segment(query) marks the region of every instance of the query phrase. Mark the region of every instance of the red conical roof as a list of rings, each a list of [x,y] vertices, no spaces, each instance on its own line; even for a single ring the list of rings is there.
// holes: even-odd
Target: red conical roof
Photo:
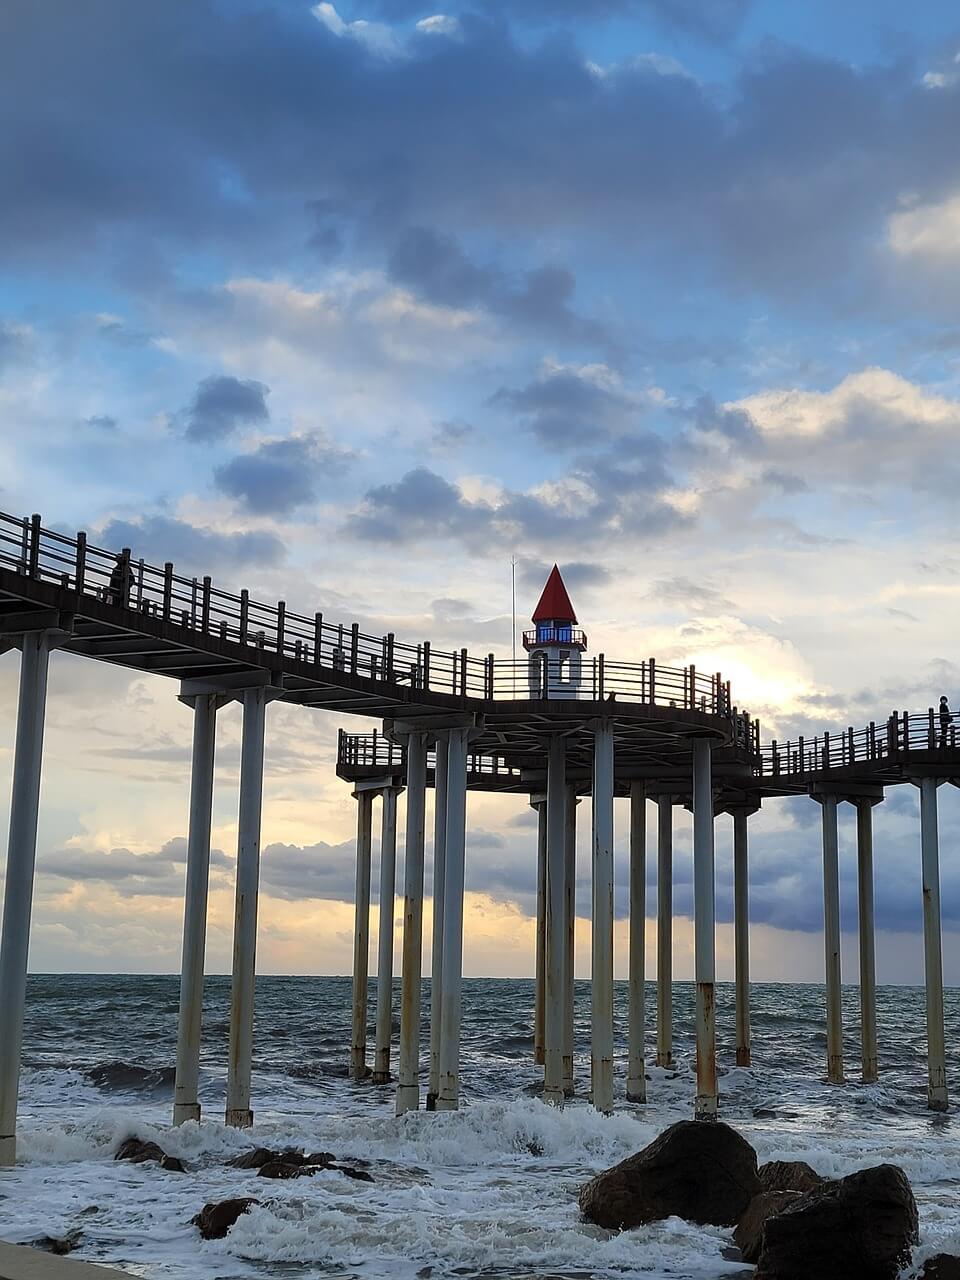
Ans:
[[[550,621],[577,623],[576,615],[557,565],[555,564],[552,569],[532,617],[533,622]]]

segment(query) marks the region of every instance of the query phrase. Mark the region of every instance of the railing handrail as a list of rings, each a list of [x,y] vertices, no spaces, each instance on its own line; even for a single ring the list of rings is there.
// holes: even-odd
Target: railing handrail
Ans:
[[[734,720],[744,743],[759,748],[759,725],[732,705],[729,683],[718,673],[699,672],[693,664],[675,669],[650,659],[639,663],[610,661],[601,653],[580,664],[580,683],[573,684],[557,658],[546,658],[540,663],[470,655],[466,649],[443,651],[426,641],[416,644],[398,641],[392,632],[379,637],[362,632],[358,623],[331,622],[319,611],[309,617],[289,610],[283,600],[271,605],[251,598],[246,590],[236,593],[216,587],[209,578],[179,575],[170,561],[160,569],[124,547],[118,552],[95,546],[82,531],[74,537],[44,527],[39,516],[21,518],[0,511],[0,563],[25,575],[192,630],[321,667],[424,691],[485,700],[539,700],[558,697],[684,708]]]

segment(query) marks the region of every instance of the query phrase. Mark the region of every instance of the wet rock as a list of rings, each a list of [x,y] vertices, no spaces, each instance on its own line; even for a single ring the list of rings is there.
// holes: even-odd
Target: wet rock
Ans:
[[[304,1156],[304,1163],[310,1165],[320,1167],[326,1167],[332,1164],[336,1160],[336,1156],[331,1152],[320,1151]]]
[[[350,1166],[336,1164],[332,1164],[325,1167],[341,1172],[349,1178],[360,1181],[373,1183],[374,1179],[370,1173],[362,1169]]]
[[[800,1197],[801,1192],[790,1190],[765,1190],[753,1198],[742,1215],[733,1233],[733,1238],[745,1262],[754,1263],[758,1261],[762,1249],[763,1230],[768,1219],[775,1216]]]
[[[145,1141],[134,1137],[130,1137],[122,1142],[114,1156],[114,1160],[126,1160],[134,1164],[149,1162],[155,1162],[162,1168],[169,1171],[186,1172],[185,1167],[179,1159],[168,1155],[155,1143],[151,1141]]]
[[[305,1176],[311,1176],[316,1171],[315,1167],[308,1166],[301,1161],[296,1162],[282,1159],[275,1159],[267,1162],[259,1169],[258,1176],[275,1179],[290,1179]]]
[[[791,1190],[805,1192],[814,1190],[829,1181],[820,1175],[805,1161],[771,1161],[759,1167],[758,1174],[762,1189],[767,1192]]]
[[[946,1254],[938,1254],[926,1260],[919,1274],[919,1280],[960,1280],[960,1257]]]
[[[917,1205],[906,1177],[900,1168],[886,1164],[863,1170],[810,1191],[765,1224],[756,1280],[840,1280],[840,1276],[858,1280],[894,1280],[908,1260],[918,1237]]]
[[[82,1232],[74,1230],[61,1237],[44,1235],[31,1242],[32,1246],[58,1256],[65,1256],[78,1247],[82,1240]]]
[[[241,1215],[248,1211],[251,1206],[259,1205],[259,1201],[251,1197],[240,1197],[218,1202],[210,1202],[192,1219],[192,1223],[197,1226],[203,1239],[223,1239]]]
[[[280,1153],[264,1147],[258,1147],[241,1154],[228,1162],[229,1166],[241,1169],[258,1169],[269,1162],[280,1158]]]
[[[588,1220],[606,1228],[627,1228],[675,1215],[696,1223],[733,1226],[760,1189],[756,1153],[747,1141],[730,1127],[720,1122],[682,1121],[670,1126],[644,1150],[599,1174],[582,1188],[579,1200],[581,1211]]]

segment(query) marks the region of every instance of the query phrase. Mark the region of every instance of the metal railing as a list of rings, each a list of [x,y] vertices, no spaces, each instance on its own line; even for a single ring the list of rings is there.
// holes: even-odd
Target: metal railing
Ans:
[[[912,752],[957,748],[960,744],[960,712],[942,713],[931,707],[924,713],[894,712],[884,723],[873,722],[857,731],[853,728],[783,742],[773,741],[760,749],[760,773],[773,777],[814,772],[863,763],[900,762]]]
[[[248,591],[228,592],[214,586],[210,577],[188,577],[177,573],[171,561],[158,568],[124,548],[117,552],[94,546],[81,531],[74,538],[43,527],[40,516],[21,518],[0,512],[0,566],[126,610],[171,622],[197,634],[217,637],[310,665],[417,690],[483,700],[537,700],[563,698],[604,702],[624,702],[691,710],[734,719],[739,740],[759,747],[759,724],[732,706],[730,686],[719,673],[702,673],[693,664],[680,668],[664,666],[651,659],[638,663],[612,662],[600,654],[578,663],[574,680],[571,667],[545,656],[539,664],[470,655],[466,648],[447,652],[433,647],[428,640],[414,645],[398,641],[393,633],[375,637],[362,632],[358,623],[329,622],[320,611],[310,616],[289,611],[284,601],[269,605],[250,598]]]
[[[351,734],[340,728],[338,732],[337,766],[351,768],[368,768],[375,772],[382,771],[385,775],[395,771],[401,772],[405,770],[406,752],[404,745],[377,731],[367,734]],[[467,776],[479,775],[518,780],[521,775],[520,769],[509,765],[499,756],[467,752]],[[427,769],[431,770],[435,768],[436,748],[427,748]]]
[[[534,649],[541,645],[567,645],[573,648],[585,649],[587,645],[587,636],[581,628],[571,625],[556,627],[550,627],[539,625],[535,629],[524,631],[522,637],[524,649]]]

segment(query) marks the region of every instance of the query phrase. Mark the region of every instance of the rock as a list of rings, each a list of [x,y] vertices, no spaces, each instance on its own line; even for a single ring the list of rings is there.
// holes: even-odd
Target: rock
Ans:
[[[762,1245],[763,1229],[768,1219],[775,1216],[801,1196],[802,1192],[790,1190],[764,1190],[754,1197],[744,1211],[733,1233],[733,1238],[745,1262],[756,1263],[760,1255]]]
[[[310,1176],[316,1171],[314,1167],[282,1159],[274,1159],[266,1163],[259,1169],[258,1176],[267,1178],[280,1179],[290,1179],[302,1176]]]
[[[917,1205],[906,1177],[900,1168],[886,1164],[863,1170],[810,1191],[765,1224],[756,1280],[847,1280],[894,1280],[908,1260],[918,1237]]]
[[[794,1191],[805,1192],[813,1190],[829,1181],[820,1175],[805,1161],[773,1161],[760,1166],[758,1173],[762,1189],[766,1191]]]
[[[919,1280],[960,1280],[960,1257],[947,1254],[938,1254],[926,1260],[919,1274]]]
[[[336,1156],[329,1152],[321,1151],[306,1155],[304,1158],[304,1163],[309,1165],[321,1167],[326,1167],[330,1165],[336,1160]]]
[[[336,1164],[332,1164],[325,1167],[341,1172],[350,1179],[373,1183],[374,1179],[370,1173],[364,1170],[354,1167]]]
[[[263,1147],[257,1147],[238,1156],[228,1162],[229,1166],[244,1169],[258,1169],[269,1162],[280,1158],[280,1153]]]
[[[207,1203],[200,1212],[192,1219],[192,1223],[197,1226],[203,1239],[223,1239],[229,1230],[243,1213],[247,1212],[251,1206],[259,1205],[259,1201],[251,1197],[240,1197],[218,1202]]]
[[[642,1151],[596,1176],[582,1188],[579,1200],[581,1211],[589,1221],[606,1228],[627,1228],[675,1215],[696,1223],[733,1226],[760,1189],[756,1153],[746,1140],[730,1127],[720,1122],[682,1121],[671,1126]]]
[[[127,1160],[132,1163],[156,1162],[162,1168],[169,1171],[186,1172],[185,1167],[179,1159],[168,1155],[154,1142],[141,1140],[134,1137],[130,1137],[122,1142],[115,1155],[114,1160]]]
[[[62,1237],[56,1237],[44,1235],[31,1242],[32,1246],[58,1256],[65,1256],[78,1247],[82,1240],[82,1233],[78,1230],[74,1230]]]

